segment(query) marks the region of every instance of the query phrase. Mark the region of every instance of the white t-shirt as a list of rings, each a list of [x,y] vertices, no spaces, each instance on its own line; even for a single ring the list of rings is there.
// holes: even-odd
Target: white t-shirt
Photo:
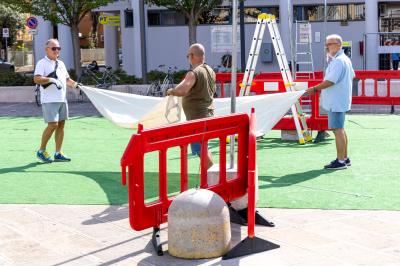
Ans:
[[[58,78],[62,85],[62,89],[58,89],[56,86],[52,85],[48,86],[45,90],[42,86],[40,86],[41,96],[41,103],[62,102],[67,102],[66,95],[66,89],[67,87],[66,82],[68,78],[69,80],[69,75],[63,62],[57,59],[58,65],[56,73]],[[56,61],[50,59],[46,56],[37,63],[35,68],[34,75],[39,75],[45,77],[55,70]]]

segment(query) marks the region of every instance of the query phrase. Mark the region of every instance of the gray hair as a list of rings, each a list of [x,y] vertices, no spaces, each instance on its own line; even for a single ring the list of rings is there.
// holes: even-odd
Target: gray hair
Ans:
[[[342,45],[342,37],[336,34],[331,34],[330,36],[329,34],[326,38],[326,42],[328,40],[333,40],[337,41],[340,45],[341,47]]]
[[[55,42],[59,43],[58,39],[52,38],[50,40],[49,38],[46,42],[46,46],[48,46],[51,42]]]

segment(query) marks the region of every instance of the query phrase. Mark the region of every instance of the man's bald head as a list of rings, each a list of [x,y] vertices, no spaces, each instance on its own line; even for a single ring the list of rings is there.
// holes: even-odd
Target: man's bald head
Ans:
[[[204,57],[205,55],[205,50],[203,45],[199,43],[194,43],[196,44],[192,44],[189,49],[189,52],[198,57]]]

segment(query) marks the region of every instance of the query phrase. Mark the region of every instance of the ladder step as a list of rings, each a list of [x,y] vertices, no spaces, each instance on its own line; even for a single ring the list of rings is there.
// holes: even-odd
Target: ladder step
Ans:
[[[295,54],[302,55],[311,55],[311,52],[298,52]]]
[[[302,61],[298,62],[296,63],[298,64],[312,64],[312,62]]]

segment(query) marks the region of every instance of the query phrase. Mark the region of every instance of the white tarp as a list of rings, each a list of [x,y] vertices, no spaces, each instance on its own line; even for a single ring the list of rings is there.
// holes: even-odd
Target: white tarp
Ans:
[[[164,125],[181,121],[186,121],[183,112],[181,111],[180,98],[171,96],[163,98],[137,95],[93,88],[84,86],[83,90],[100,113],[106,118],[115,124],[121,127],[128,128],[136,127],[139,122],[143,124],[145,128]],[[295,92],[279,93],[265,95],[236,97],[236,112],[246,113],[250,113],[252,107],[255,108],[257,123],[257,135],[262,135],[268,132],[286,113],[294,103],[305,91],[293,91]],[[231,98],[214,98],[215,110],[215,115],[225,115],[231,113]]]

